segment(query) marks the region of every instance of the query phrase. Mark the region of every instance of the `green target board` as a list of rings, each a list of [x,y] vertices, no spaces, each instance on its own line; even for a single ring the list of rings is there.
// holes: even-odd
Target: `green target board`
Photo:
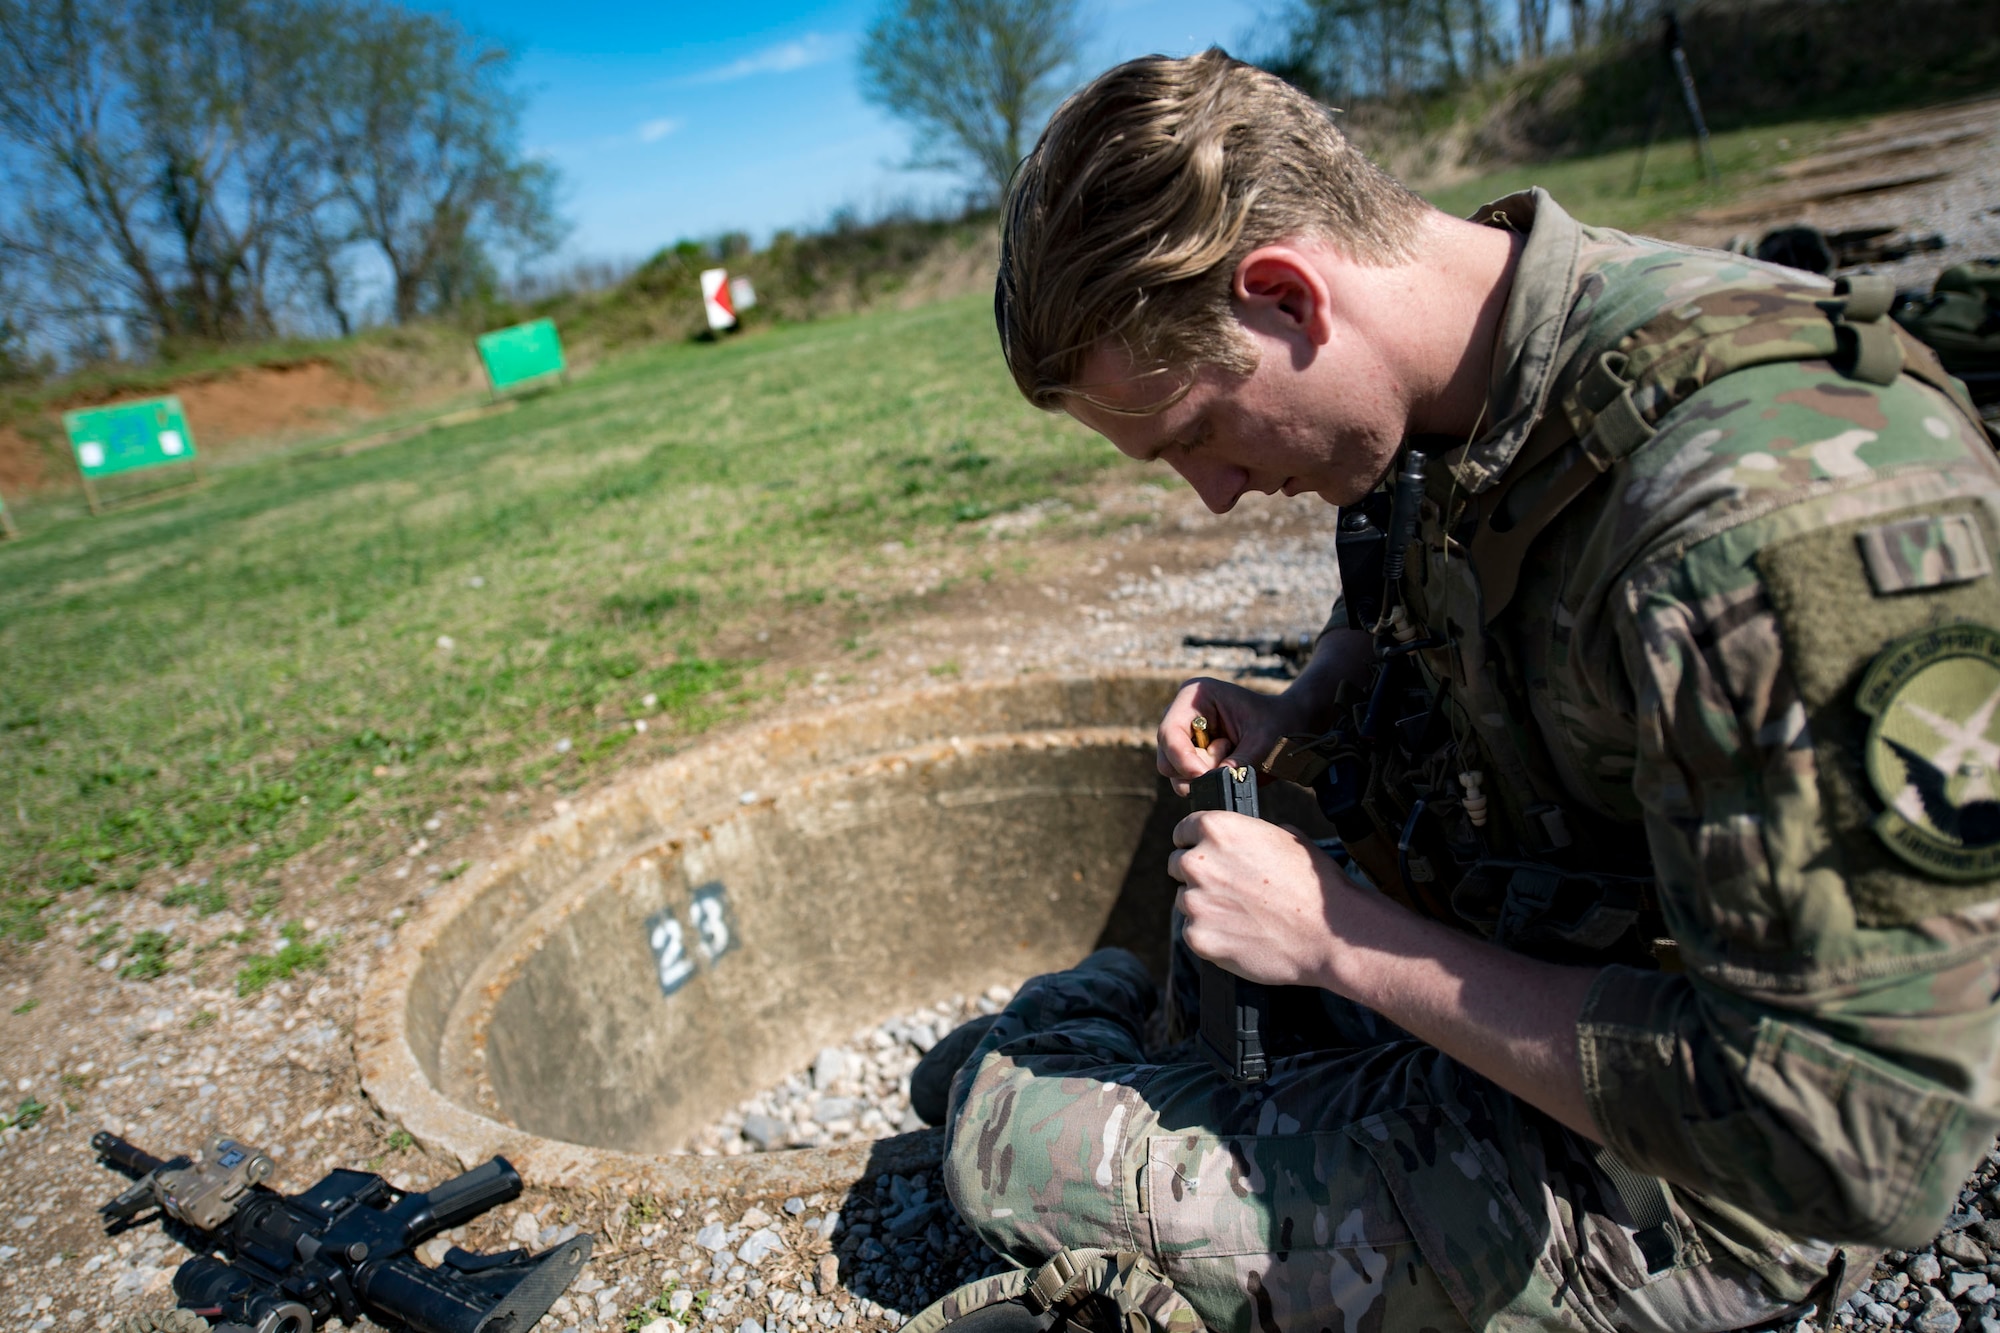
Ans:
[[[64,424],[80,470],[87,480],[172,464],[193,462],[196,457],[195,442],[178,397],[170,396],[64,413]]]
[[[485,334],[476,341],[493,390],[497,393],[552,376],[560,376],[567,370],[559,336],[554,322],[545,318]]]

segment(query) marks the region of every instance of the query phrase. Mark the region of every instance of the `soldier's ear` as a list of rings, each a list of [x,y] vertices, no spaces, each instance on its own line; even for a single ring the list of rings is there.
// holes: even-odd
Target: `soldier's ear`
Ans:
[[[1255,249],[1240,261],[1235,272],[1232,295],[1243,321],[1252,328],[1272,336],[1302,338],[1316,346],[1325,344],[1332,338],[1332,294],[1326,277],[1310,254],[1293,245],[1280,243]]]

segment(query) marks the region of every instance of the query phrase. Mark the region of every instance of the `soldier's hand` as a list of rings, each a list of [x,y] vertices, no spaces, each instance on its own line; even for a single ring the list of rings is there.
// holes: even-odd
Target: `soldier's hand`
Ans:
[[[1278,739],[1303,726],[1299,699],[1288,695],[1270,695],[1211,678],[1195,678],[1184,684],[1163,717],[1157,735],[1157,764],[1159,772],[1170,779],[1176,793],[1185,797],[1190,781],[1234,756],[1237,763],[1254,765],[1266,755]],[[1193,743],[1193,724],[1197,716],[1205,721],[1209,744],[1205,750]]]
[[[1199,811],[1183,819],[1173,832],[1177,849],[1168,860],[1169,873],[1182,884],[1175,904],[1185,917],[1184,938],[1193,952],[1248,980],[1273,985],[1325,985],[1325,967],[1336,945],[1330,908],[1333,895],[1354,886],[1332,861],[1297,830],[1229,812]]]

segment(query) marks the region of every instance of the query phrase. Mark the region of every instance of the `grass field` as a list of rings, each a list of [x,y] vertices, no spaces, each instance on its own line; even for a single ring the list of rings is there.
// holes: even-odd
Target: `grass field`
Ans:
[[[32,539],[0,550],[0,868],[8,933],[33,937],[43,908],[68,893],[169,884],[174,866],[205,867],[204,879],[168,891],[204,907],[253,907],[274,864],[330,837],[413,839],[432,811],[546,783],[571,790],[605,770],[642,716],[674,736],[692,736],[749,703],[759,628],[792,614],[866,616],[884,543],[974,542],[973,519],[1083,484],[1116,455],[1079,428],[1024,406],[998,363],[987,301],[974,299],[776,330],[720,345],[666,344],[630,356],[507,414],[346,458],[271,457],[221,470],[203,490],[97,519],[39,520]]]

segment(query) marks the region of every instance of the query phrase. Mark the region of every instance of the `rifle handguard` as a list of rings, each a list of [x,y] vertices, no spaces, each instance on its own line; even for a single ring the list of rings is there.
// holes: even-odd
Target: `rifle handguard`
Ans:
[[[503,1156],[497,1155],[488,1161],[441,1184],[421,1197],[424,1201],[408,1216],[407,1225],[412,1241],[458,1225],[493,1207],[517,1198],[524,1187],[520,1175]]]

